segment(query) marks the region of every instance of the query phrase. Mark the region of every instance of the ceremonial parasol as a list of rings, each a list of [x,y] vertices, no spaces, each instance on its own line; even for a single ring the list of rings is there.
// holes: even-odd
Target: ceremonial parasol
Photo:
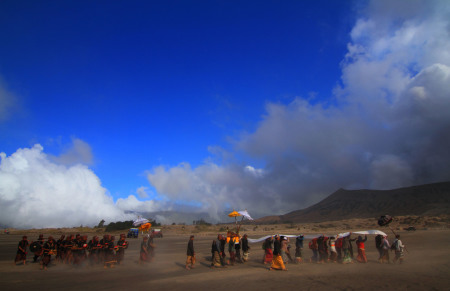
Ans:
[[[146,223],[142,224],[139,228],[142,232],[147,231],[149,231],[151,227],[151,223],[147,222],[149,223]]]
[[[235,219],[235,224],[237,228],[237,218],[238,216],[242,216],[241,214],[234,210],[232,212],[227,215],[230,217],[234,217]],[[238,228],[237,229],[238,231]]]
[[[133,225],[135,226],[139,226],[143,224],[149,223],[149,220],[144,218],[138,218],[137,220],[133,221]]]
[[[236,220],[236,217],[241,216],[242,216],[240,213],[234,210],[232,211],[234,212],[229,213],[228,216],[231,217],[235,217]]]
[[[254,220],[253,219],[246,210],[241,211],[237,211],[233,210],[233,212],[229,213],[228,216],[230,217],[234,217],[235,219],[235,223],[237,227],[237,232],[239,232],[240,227],[240,223],[238,226],[237,218],[238,216],[242,216],[242,218],[241,222],[246,218],[250,220]]]

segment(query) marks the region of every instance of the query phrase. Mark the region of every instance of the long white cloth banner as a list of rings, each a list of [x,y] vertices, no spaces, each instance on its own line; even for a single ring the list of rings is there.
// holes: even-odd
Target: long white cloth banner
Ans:
[[[378,230],[368,230],[364,231],[350,232],[341,233],[337,235],[340,237],[345,237],[351,234],[355,234],[372,235],[379,235],[386,236],[386,233],[383,232]]]
[[[367,230],[363,231],[339,233],[338,235],[332,234],[321,234],[303,235],[304,240],[305,239],[312,239],[317,238],[321,236],[331,237],[333,236],[337,238],[340,237],[345,237],[351,234],[373,235],[381,235],[385,236],[387,235],[383,232],[378,230]],[[274,237],[276,235],[268,235],[263,237],[254,239],[248,238],[249,243],[256,243],[261,242],[265,240],[270,237]],[[301,235],[287,235],[279,234],[279,236],[282,236],[290,238],[296,238],[300,236]]]

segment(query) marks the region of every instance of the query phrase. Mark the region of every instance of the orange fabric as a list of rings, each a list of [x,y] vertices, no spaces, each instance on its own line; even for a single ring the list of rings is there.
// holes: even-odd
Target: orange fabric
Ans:
[[[286,268],[285,266],[281,255],[275,255],[273,258],[271,266],[271,268],[279,270],[285,270]]]

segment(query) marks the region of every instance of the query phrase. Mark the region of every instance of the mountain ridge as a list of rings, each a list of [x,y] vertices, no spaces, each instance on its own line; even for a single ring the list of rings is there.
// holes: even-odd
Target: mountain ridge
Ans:
[[[388,214],[393,216],[410,215],[433,216],[450,213],[450,181],[386,190],[372,190],[368,189],[352,190],[339,189],[321,201],[307,208],[290,212],[283,215],[262,217],[256,220],[257,223],[280,222],[278,223],[295,222],[321,222],[326,221],[359,218],[379,217],[381,215]]]

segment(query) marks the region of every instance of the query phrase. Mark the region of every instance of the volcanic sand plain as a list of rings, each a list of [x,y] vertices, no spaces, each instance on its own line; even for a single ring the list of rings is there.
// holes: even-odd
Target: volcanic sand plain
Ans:
[[[24,290],[28,289],[41,290],[163,290],[264,290],[275,289],[292,290],[296,289],[311,290],[450,290],[450,228],[411,231],[397,230],[408,250],[403,264],[381,264],[377,262],[378,254],[374,245],[374,236],[368,236],[366,247],[368,263],[338,264],[334,263],[320,264],[307,262],[311,254],[306,241],[303,251],[304,263],[296,264],[287,264],[288,271],[269,271],[268,266],[262,264],[263,251],[260,243],[251,244],[250,258],[248,262],[224,268],[210,268],[212,240],[217,236],[218,228],[207,228],[203,230],[190,226],[163,227],[164,238],[155,238],[156,252],[153,262],[142,265],[138,264],[139,252],[141,238],[129,239],[129,247],[126,251],[124,263],[111,269],[104,269],[102,265],[77,267],[61,264],[52,264],[47,271],[40,270],[39,263],[32,263],[32,253],[27,255],[27,265],[15,266],[13,262],[16,252],[18,243],[23,235],[28,235],[28,240],[36,240],[39,233],[43,233],[45,237],[52,235],[57,239],[60,233],[75,234],[79,230],[33,230],[25,231],[15,230],[8,235],[4,234],[0,235],[0,285],[2,290]],[[278,225],[262,227],[245,226],[241,234],[247,233],[251,239],[277,233],[285,234],[318,233],[307,229],[300,230],[287,226]],[[194,245],[197,259],[196,267],[189,271],[185,269],[187,243],[191,234],[195,235]],[[380,229],[388,233],[391,243],[394,235],[386,228]],[[332,230],[320,230],[325,234],[339,233]],[[82,233],[91,237],[100,233]],[[295,242],[291,240],[292,250],[295,249]]]

